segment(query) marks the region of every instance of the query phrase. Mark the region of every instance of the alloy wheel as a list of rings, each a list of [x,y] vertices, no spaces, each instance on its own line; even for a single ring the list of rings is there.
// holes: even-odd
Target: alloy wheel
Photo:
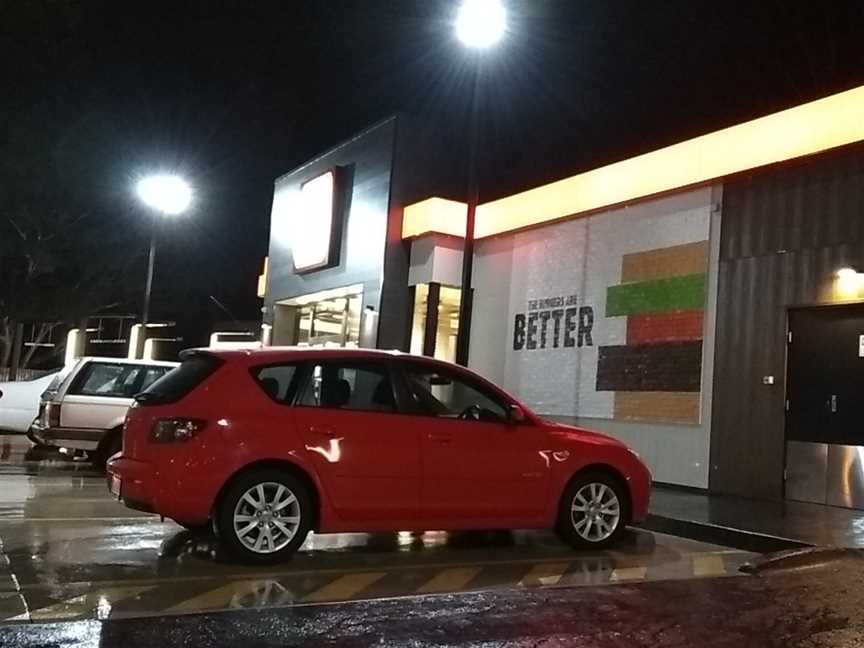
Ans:
[[[237,539],[249,550],[259,554],[271,554],[279,551],[288,545],[296,534],[300,526],[301,517],[300,504],[295,494],[283,484],[275,482],[263,482],[250,487],[238,500],[233,513],[233,526]]]
[[[613,489],[604,483],[592,482],[579,489],[571,502],[571,519],[574,529],[579,536],[590,543],[599,543],[611,537],[618,526],[621,516],[621,507],[618,497]]]

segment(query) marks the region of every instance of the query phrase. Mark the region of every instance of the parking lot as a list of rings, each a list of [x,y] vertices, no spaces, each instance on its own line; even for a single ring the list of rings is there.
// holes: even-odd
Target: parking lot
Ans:
[[[102,477],[85,464],[57,455],[34,455],[23,437],[0,437],[0,567],[0,619],[16,622],[132,617],[228,609],[278,606],[506,588],[617,584],[736,575],[738,567],[752,556],[748,552],[632,529],[622,544],[613,551],[577,552],[559,542],[553,534],[533,531],[464,533],[406,531],[394,534],[311,535],[295,559],[272,568],[248,567],[230,563],[213,537],[195,536],[171,522],[127,509],[109,495]]]

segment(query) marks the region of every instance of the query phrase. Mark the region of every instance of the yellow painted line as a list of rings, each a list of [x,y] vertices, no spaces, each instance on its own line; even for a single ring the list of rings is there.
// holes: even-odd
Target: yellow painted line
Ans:
[[[264,581],[257,579],[250,580],[239,580],[230,582],[223,586],[213,589],[169,607],[166,611],[191,611],[220,609],[228,607],[234,597],[240,594],[246,594],[261,586]]]
[[[696,556],[692,557],[693,574],[698,577],[707,576],[718,576],[727,574],[726,567],[722,557],[718,555],[704,555],[702,556]]]
[[[638,580],[642,580],[646,577],[647,571],[647,567],[632,567],[628,568],[621,568],[615,569],[611,572],[610,579],[611,582],[616,582]]]
[[[542,585],[544,586],[555,585],[559,582],[570,565],[570,563],[546,563],[537,565],[522,578],[520,585],[529,587]]]
[[[104,619],[109,617],[113,608],[117,603],[137,596],[146,591],[151,590],[155,586],[133,586],[119,588],[99,589],[88,592],[45,607],[34,609],[27,613],[23,614],[8,620],[30,620],[35,621],[64,620],[82,617]]]
[[[310,568],[259,572],[254,571],[242,572],[232,571],[221,574],[194,574],[179,576],[168,576],[161,578],[142,578],[138,579],[73,581],[62,583],[63,587],[89,586],[96,585],[103,587],[118,587],[133,583],[140,585],[164,585],[170,583],[188,583],[212,580],[216,581],[260,579],[283,577],[333,575],[349,574],[385,570],[389,572],[398,572],[476,566],[485,567],[506,566],[528,564],[539,564],[549,562],[561,562],[561,557],[544,559],[540,558],[519,558],[507,560],[437,562],[379,565],[373,567],[353,566],[337,567],[326,569]],[[45,587],[39,582],[22,584],[22,590],[38,590]]]
[[[462,589],[475,577],[480,573],[481,569],[477,568],[450,568],[442,571],[436,575],[417,590],[417,593],[436,593],[457,591]]]
[[[303,599],[307,602],[319,602],[340,601],[350,599],[385,576],[385,572],[368,572],[351,574],[343,576],[311,593]]]

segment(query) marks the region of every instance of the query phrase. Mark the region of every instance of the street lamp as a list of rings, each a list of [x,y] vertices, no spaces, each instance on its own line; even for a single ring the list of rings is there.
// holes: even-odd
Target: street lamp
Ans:
[[[460,41],[468,47],[481,49],[489,47],[497,42],[503,35],[506,30],[506,10],[499,0],[464,0],[458,11],[456,21],[456,34]]]
[[[155,260],[157,236],[157,220],[159,216],[165,217],[179,215],[187,209],[192,199],[192,191],[189,185],[180,177],[168,174],[160,174],[146,177],[140,180],[137,185],[137,193],[142,202],[154,210],[152,221],[148,266],[142,318],[142,341],[146,336],[146,330],[149,323],[151,294]]]
[[[458,11],[455,24],[456,37],[474,52],[469,141],[467,208],[463,253],[463,260],[456,354],[456,362],[467,367],[468,361],[473,295],[471,286],[472,282],[475,218],[479,194],[476,163],[479,129],[479,105],[482,53],[500,40],[506,32],[507,26],[506,9],[499,0],[464,0]]]

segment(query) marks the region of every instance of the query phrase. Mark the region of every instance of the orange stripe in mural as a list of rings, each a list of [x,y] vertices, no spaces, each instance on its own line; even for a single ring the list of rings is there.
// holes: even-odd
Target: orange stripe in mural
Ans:
[[[621,283],[643,281],[703,273],[707,271],[708,254],[708,241],[704,241],[695,243],[687,244],[623,255]]]
[[[697,424],[700,419],[700,392],[616,392],[615,397],[614,419],[623,421],[632,420]]]
[[[703,311],[677,311],[662,313],[635,315],[630,315],[627,320],[627,346],[648,344],[691,341],[701,340],[703,336],[703,324],[704,320]]]

